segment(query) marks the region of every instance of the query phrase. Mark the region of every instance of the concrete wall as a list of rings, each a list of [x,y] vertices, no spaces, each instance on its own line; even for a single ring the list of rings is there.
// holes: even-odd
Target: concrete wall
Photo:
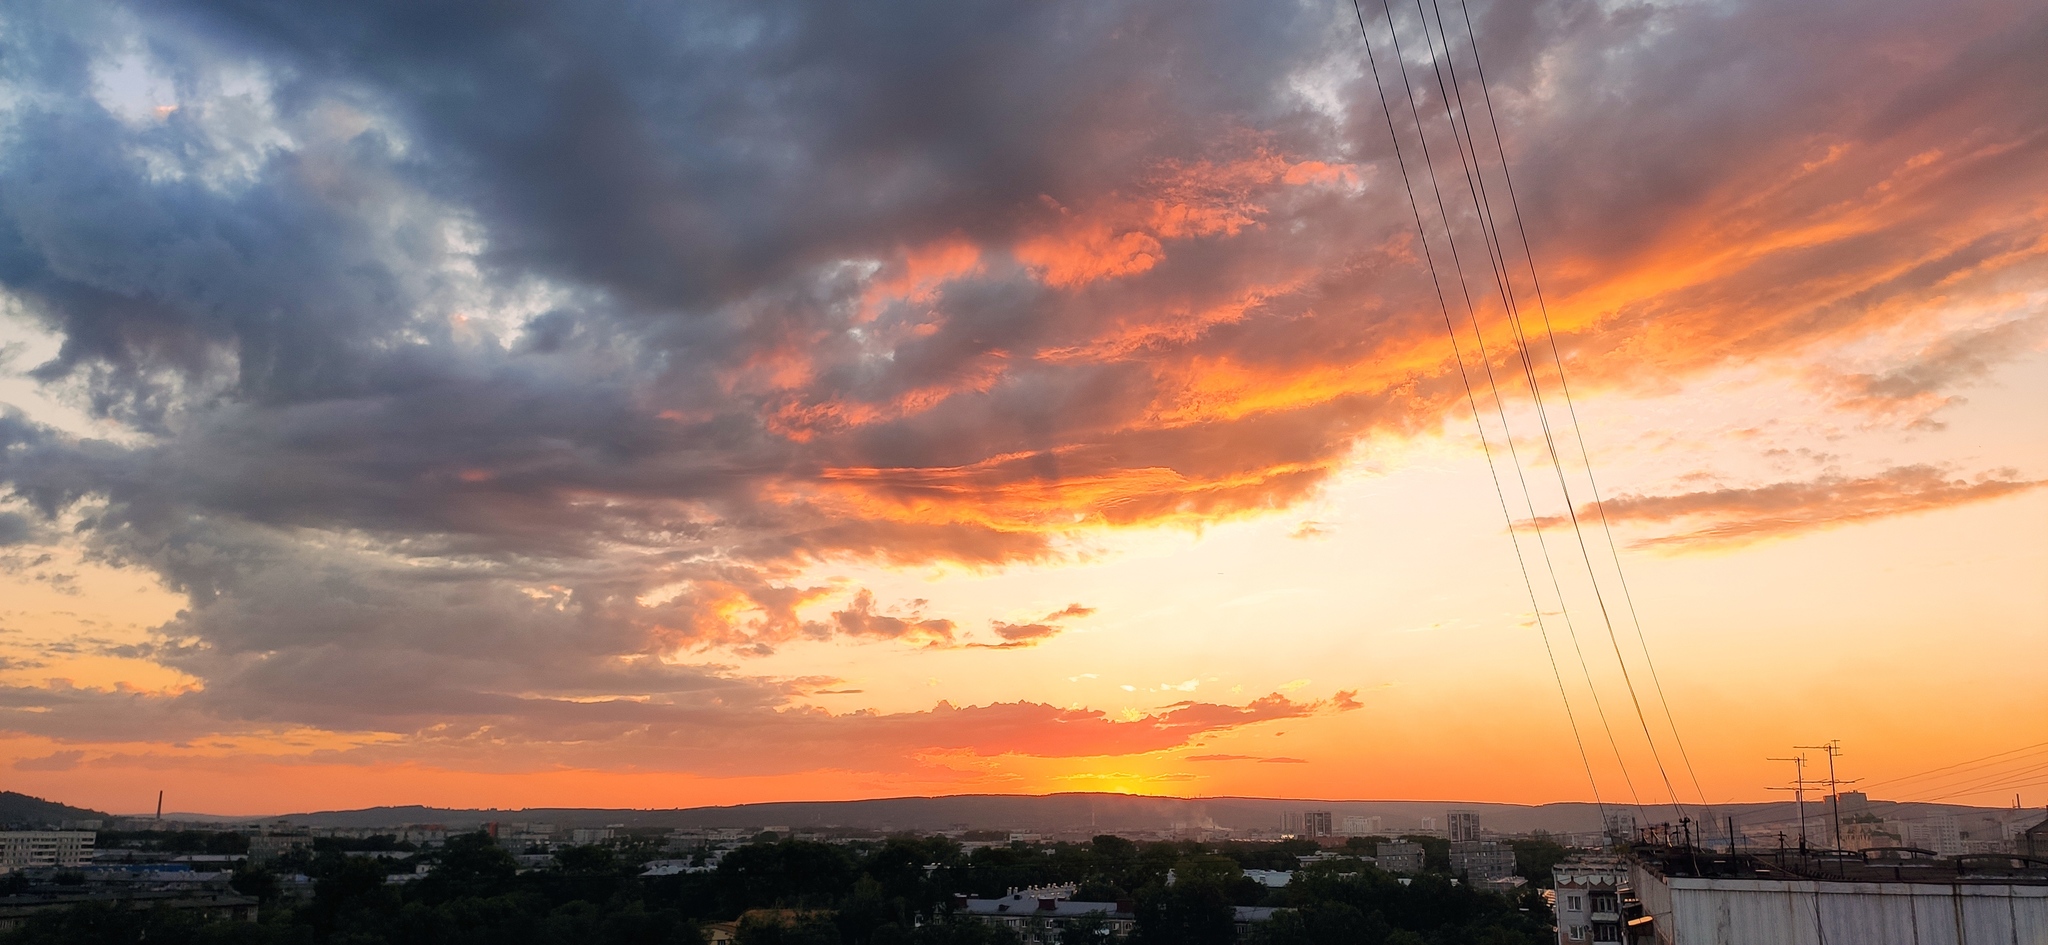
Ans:
[[[1983,883],[1943,884],[1661,878],[1638,867],[1633,876],[1634,888],[1647,913],[1654,917],[1659,945],[2048,945],[2048,887]]]

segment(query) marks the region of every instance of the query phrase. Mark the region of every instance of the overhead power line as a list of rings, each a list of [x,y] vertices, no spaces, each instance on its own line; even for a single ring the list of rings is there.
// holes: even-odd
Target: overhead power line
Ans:
[[[1484,180],[1477,140],[1463,104],[1461,84],[1457,80],[1448,32],[1444,30],[1440,7],[1432,0],[1445,53],[1441,66],[1429,30],[1430,20],[1419,0],[1415,0],[1416,13],[1423,27],[1446,118],[1451,127],[1472,202],[1486,240],[1489,261],[1493,263],[1506,317],[1515,335],[1517,353],[1562,496],[1591,589],[1616,658],[1618,668],[1652,758],[1674,808],[1685,814],[1651,730],[1615,631],[1607,602],[1583,531],[1530,350],[1530,345],[1511,284],[1500,275],[1505,272],[1504,255],[1495,257],[1500,242]],[[1463,139],[1459,137],[1459,114],[1465,114]],[[1472,141],[1470,163],[1466,164],[1466,140]],[[1560,380],[1564,375],[1562,360],[1557,361]],[[1446,84],[1445,67],[1450,69],[1452,79]],[[1475,62],[1479,60],[1475,40],[1473,44]],[[1502,167],[1506,167],[1505,152],[1501,149]]]
[[[1879,786],[1921,779],[1939,773],[1961,768],[1975,766],[2011,755],[2024,753],[2033,754],[2048,749],[2048,742],[2041,742],[1961,762],[1950,764],[1920,772],[1871,782],[1864,787],[1866,791]]]
[[[1502,175],[1546,339],[1558,373],[1558,380],[1593,500],[1625,604],[1662,710],[1695,791],[1711,819],[1714,810],[1704,791],[1661,682],[1627,579],[1604,505],[1569,384],[1533,256],[1533,249],[1519,205],[1497,120],[1497,112],[1492,99],[1467,2],[1458,0],[1482,94],[1488,123],[1500,161]]]
[[[1514,518],[1508,508],[1504,489],[1495,466],[1470,376],[1467,372],[1419,206],[1379,70],[1360,0],[1352,0],[1373,78],[1404,185],[1404,193],[1409,203],[1444,323],[1500,507],[1514,545],[1516,559],[1560,697],[1597,806],[1606,821],[1606,808],[1550,641],[1541,606],[1518,540],[1513,539]],[[1508,442],[1512,448],[1512,436],[1509,430]]]

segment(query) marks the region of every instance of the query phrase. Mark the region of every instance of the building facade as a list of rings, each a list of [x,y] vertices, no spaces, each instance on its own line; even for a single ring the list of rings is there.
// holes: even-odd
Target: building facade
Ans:
[[[1469,810],[1449,810],[1446,817],[1446,838],[1454,842],[1465,841],[1478,841],[1481,835],[1480,818],[1477,812]]]
[[[1378,834],[1382,831],[1383,818],[1376,816],[1369,816],[1347,815],[1342,820],[1342,835],[1350,837],[1363,837]]]
[[[1628,864],[1621,857],[1608,855],[1580,855],[1553,866],[1557,936],[1558,945],[1587,945],[1594,942],[1622,942],[1624,931],[1620,904],[1623,888],[1629,880]]]
[[[1465,874],[1471,882],[1498,883],[1515,875],[1515,856],[1511,845],[1494,841],[1455,840],[1450,843],[1449,858],[1452,872]]]
[[[1395,873],[1421,873],[1424,867],[1425,849],[1420,843],[1404,842],[1379,843],[1375,856],[1379,869]]]
[[[32,868],[77,868],[91,863],[97,834],[92,831],[0,831],[0,870],[8,871]]]

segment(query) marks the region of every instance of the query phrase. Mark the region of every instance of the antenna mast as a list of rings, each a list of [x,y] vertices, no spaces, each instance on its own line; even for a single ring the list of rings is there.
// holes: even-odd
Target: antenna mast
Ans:
[[[1808,847],[1807,820],[1804,798],[1804,791],[1809,782],[1804,778],[1803,771],[1806,758],[1803,753],[1793,757],[1769,758],[1765,760],[1791,762],[1795,769],[1795,778],[1790,787],[1769,787],[1768,790],[1785,791],[1794,791],[1799,817],[1799,844],[1802,855]]]
[[[1834,848],[1838,850],[1843,849],[1840,809],[1840,785],[1856,783],[1859,779],[1844,780],[1837,778],[1835,760],[1842,752],[1840,739],[1832,739],[1823,745],[1815,746],[1793,746],[1797,748],[1815,749],[1825,751],[1828,759],[1828,779],[1834,841]]]

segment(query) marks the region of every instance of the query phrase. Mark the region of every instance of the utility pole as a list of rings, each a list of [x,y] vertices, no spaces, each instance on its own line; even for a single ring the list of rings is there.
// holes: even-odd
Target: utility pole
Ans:
[[[1840,739],[1831,739],[1826,744],[1818,746],[1793,746],[1797,748],[1817,749],[1824,751],[1828,757],[1829,777],[1828,776],[1835,850],[1843,849],[1840,813],[1840,784],[1854,784],[1855,780],[1841,780],[1837,778],[1835,760],[1841,753]]]
[[[1794,791],[1799,817],[1799,844],[1802,855],[1808,847],[1807,820],[1804,804],[1804,791],[1808,782],[1802,774],[1806,758],[1803,753],[1794,757],[1778,758],[1769,758],[1765,760],[1791,762],[1795,769],[1795,779],[1790,787],[1769,787],[1768,790],[1787,791]]]

